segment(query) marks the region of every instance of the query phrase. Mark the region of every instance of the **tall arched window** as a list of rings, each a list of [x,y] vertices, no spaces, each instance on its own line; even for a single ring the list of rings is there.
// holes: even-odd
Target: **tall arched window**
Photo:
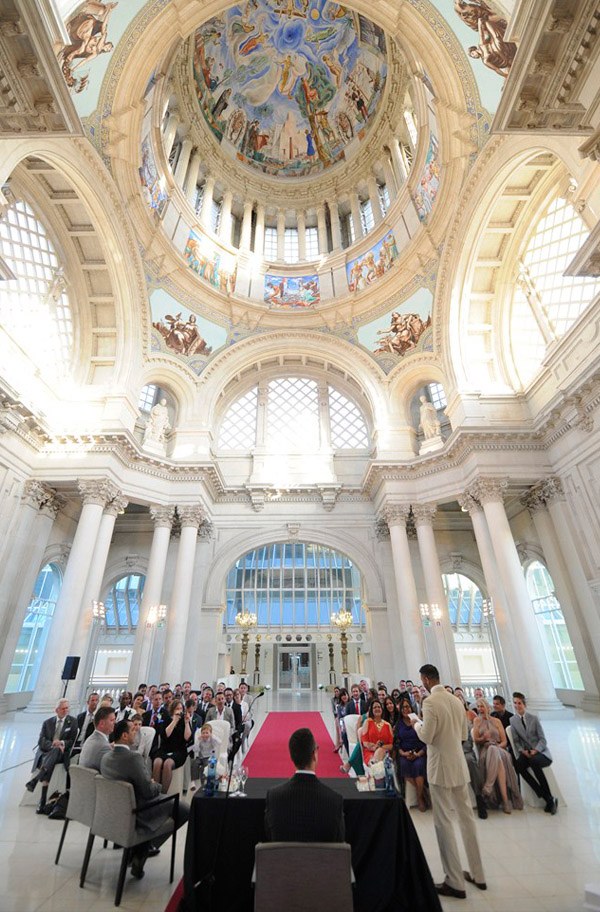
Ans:
[[[579,690],[584,690],[583,683],[576,659],[573,647],[566,625],[561,607],[555,593],[552,579],[546,567],[540,561],[532,561],[526,569],[526,580],[529,593],[555,687]]]
[[[581,217],[570,203],[563,198],[558,198],[551,204],[531,235],[518,265],[519,273],[511,314],[510,335],[514,363],[522,385],[528,383],[538,370],[548,346],[565,333],[600,291],[600,281],[587,277],[564,275],[570,262],[589,236],[589,230]]]
[[[14,277],[4,282],[0,299],[0,321],[7,331],[43,370],[49,370],[56,375],[62,374],[71,362],[73,349],[73,321],[62,268],[54,248],[43,227],[28,204],[22,199],[10,206],[0,221],[0,254]]]
[[[106,616],[105,620],[107,633],[130,633],[137,628],[140,608],[145,580],[145,576],[138,574],[129,574],[116,581],[105,596],[104,601]]]
[[[465,575],[458,573],[448,573],[442,575],[447,598],[449,619],[453,630],[458,663],[463,685],[469,687],[481,686],[488,697],[498,689],[506,689],[506,682],[503,678],[503,664],[495,629],[493,617],[484,612],[484,600],[483,595],[476,583]]]
[[[285,542],[266,545],[248,552],[237,560],[227,576],[227,600],[226,625],[235,627],[235,615],[243,610],[257,613],[259,627],[292,629],[296,628],[323,627],[330,629],[332,614],[344,609],[352,612],[355,625],[363,629],[365,621],[362,607],[361,574],[349,557],[322,545],[300,542]]]
[[[62,581],[61,572],[55,564],[49,562],[41,570],[36,581],[15,652],[6,688],[6,693],[13,693],[34,690],[51,622]]]

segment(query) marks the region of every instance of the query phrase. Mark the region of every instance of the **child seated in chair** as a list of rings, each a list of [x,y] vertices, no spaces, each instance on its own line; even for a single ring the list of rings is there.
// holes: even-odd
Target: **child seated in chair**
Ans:
[[[197,788],[197,781],[200,780],[200,785],[204,785],[204,771],[207,766],[213,751],[218,755],[219,743],[212,733],[212,727],[209,723],[205,723],[201,727],[196,736],[193,749],[193,758],[191,762],[191,792]]]

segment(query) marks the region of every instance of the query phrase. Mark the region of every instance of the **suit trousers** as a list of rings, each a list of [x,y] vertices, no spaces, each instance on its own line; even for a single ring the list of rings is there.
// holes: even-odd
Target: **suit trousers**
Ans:
[[[49,782],[55,767],[59,763],[64,763],[66,769],[68,769],[68,755],[57,747],[53,747],[43,754],[40,761],[38,778],[40,782]]]
[[[443,787],[429,783],[434,823],[443,867],[446,877],[446,883],[458,890],[465,890],[463,871],[454,830],[453,811],[459,826],[468,861],[470,872],[477,883],[486,882],[477,838],[476,825],[467,784],[454,787]]]
[[[548,803],[552,800],[552,795],[546,778],[543,772],[543,768],[551,765],[552,761],[542,753],[535,754],[533,757],[527,757],[521,753],[514,761],[514,765],[517,771],[530,786],[537,796],[543,799]]]

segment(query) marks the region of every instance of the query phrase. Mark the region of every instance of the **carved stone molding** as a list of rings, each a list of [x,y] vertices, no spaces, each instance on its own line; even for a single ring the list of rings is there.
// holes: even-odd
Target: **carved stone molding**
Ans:
[[[564,501],[566,499],[562,483],[558,476],[553,476],[544,480],[541,486],[541,493],[546,503],[549,503],[553,501]]]
[[[122,495],[118,495],[106,506],[104,512],[111,516],[117,516],[120,514],[124,513],[129,501]]]
[[[410,504],[386,504],[380,512],[378,518],[389,527],[396,525],[404,526],[405,527],[410,514]]]
[[[104,507],[108,504],[121,494],[116,487],[107,479],[98,479],[96,480],[78,479],[78,486],[82,499],[83,505],[94,504]]]
[[[139,554],[127,554],[124,560],[125,565],[128,570],[132,570],[139,567],[141,559]]]
[[[301,523],[293,523],[289,522],[291,523],[286,523],[286,527],[288,535],[289,540],[298,538],[301,526]]]
[[[546,510],[546,501],[539,487],[535,486],[528,491],[520,498],[520,502],[529,510],[532,515],[543,510]]]
[[[163,527],[164,528],[171,528],[173,522],[175,507],[172,505],[167,506],[153,505],[150,508],[150,514],[153,520],[155,528]]]
[[[322,501],[324,509],[328,512],[331,512],[334,508],[339,494],[341,490],[342,485],[317,485]]]
[[[0,407],[0,435],[13,431],[15,432],[24,419],[15,408],[8,406]]]
[[[22,496],[22,502],[26,505],[31,506],[37,509],[41,508],[45,503],[52,499],[53,492],[42,483],[35,480],[28,480],[25,484]]]
[[[434,520],[437,513],[437,504],[413,504],[412,511],[416,527],[428,525],[429,526],[433,525]]]
[[[213,523],[205,520],[205,521],[201,523],[198,529],[198,539],[203,542],[208,542],[214,539],[215,535],[215,531]]]
[[[204,521],[206,517],[205,509],[200,505],[191,505],[187,506],[178,506],[177,510],[180,520],[182,529],[186,527],[194,527],[197,529]]]
[[[505,492],[508,486],[507,479],[480,477],[471,485],[466,494],[474,498],[483,505],[490,502],[503,502]]]
[[[470,493],[465,493],[458,496],[457,500],[462,511],[467,512],[470,514],[477,512],[482,512],[482,506],[474,496]]]
[[[374,529],[376,539],[380,542],[389,541],[390,537],[390,533],[388,524],[384,519],[380,519],[376,521]]]

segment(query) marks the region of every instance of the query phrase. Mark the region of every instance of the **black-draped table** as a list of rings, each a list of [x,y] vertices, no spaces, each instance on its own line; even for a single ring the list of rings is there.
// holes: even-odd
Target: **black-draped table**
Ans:
[[[356,912],[441,912],[441,907],[419,839],[403,799],[375,792],[357,792],[355,780],[330,779],[321,781],[343,796],[346,840],[352,847],[352,865],[356,880]],[[252,876],[255,844],[265,841],[264,821],[266,792],[283,781],[279,779],[250,779],[247,784],[247,798],[227,798],[220,794],[208,799],[199,793],[192,799],[184,861],[184,896],[181,907],[182,912],[253,912]]]

